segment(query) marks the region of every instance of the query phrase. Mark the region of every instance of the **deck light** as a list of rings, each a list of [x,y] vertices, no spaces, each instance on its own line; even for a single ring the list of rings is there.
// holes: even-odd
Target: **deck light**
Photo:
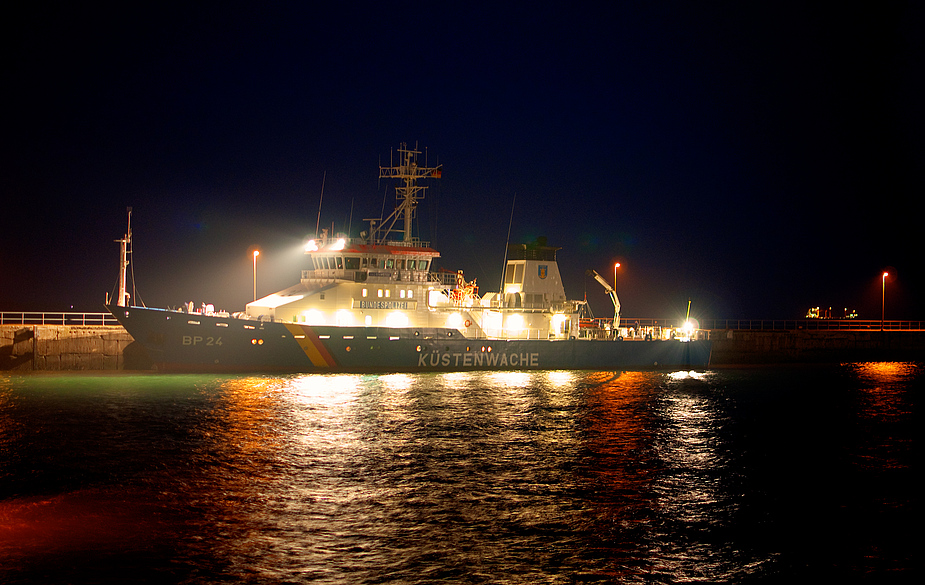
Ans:
[[[524,321],[523,317],[519,314],[515,314],[510,315],[507,319],[507,329],[514,332],[520,332],[524,327]]]
[[[458,329],[462,327],[463,323],[462,315],[457,312],[453,312],[447,319],[447,327],[449,328]]]
[[[352,326],[354,323],[353,315],[352,311],[346,309],[342,309],[336,312],[335,319],[337,326]]]
[[[404,313],[399,311],[395,311],[387,315],[386,320],[386,326],[396,328],[403,328],[409,326],[409,320],[408,316]]]
[[[563,327],[567,319],[565,315],[560,313],[557,313],[552,316],[552,328],[555,335],[558,336],[564,335],[567,331],[563,331]]]
[[[324,314],[320,311],[316,309],[310,309],[303,312],[304,316],[304,322],[310,325],[322,325],[326,324]]]

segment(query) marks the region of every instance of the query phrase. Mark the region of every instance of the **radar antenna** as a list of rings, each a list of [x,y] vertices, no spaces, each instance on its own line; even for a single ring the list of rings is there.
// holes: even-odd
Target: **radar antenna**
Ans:
[[[371,227],[375,231],[371,235],[373,242],[384,241],[390,232],[401,232],[403,236],[402,241],[409,245],[414,241],[412,234],[412,220],[419,200],[423,198],[426,187],[417,185],[418,179],[431,178],[441,179],[442,173],[442,164],[434,167],[418,166],[417,157],[422,151],[409,149],[403,142],[398,150],[400,161],[397,166],[380,167],[380,173],[379,178],[392,178],[399,179],[403,182],[396,188],[396,197],[398,204],[392,214],[377,227]],[[403,219],[403,229],[393,229],[400,218]],[[376,232],[382,232],[382,237],[376,237]]]

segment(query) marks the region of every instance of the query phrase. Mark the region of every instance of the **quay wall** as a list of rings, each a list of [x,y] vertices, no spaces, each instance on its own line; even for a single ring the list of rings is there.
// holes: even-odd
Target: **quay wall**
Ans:
[[[925,361],[925,331],[816,331],[794,330],[712,330],[700,332],[713,342],[711,366],[829,363],[860,361]],[[0,370],[28,371],[83,370],[150,370],[152,365],[144,349],[120,326],[86,325],[0,325]]]
[[[717,366],[830,363],[865,361],[925,361],[925,330],[878,331],[861,330],[853,331],[759,330],[712,330],[706,333],[713,342],[711,360],[711,365]]]
[[[117,370],[128,369],[149,369],[151,365],[143,351],[139,352],[137,343],[132,347],[134,340],[122,326],[25,325],[0,325],[0,370],[29,371]]]

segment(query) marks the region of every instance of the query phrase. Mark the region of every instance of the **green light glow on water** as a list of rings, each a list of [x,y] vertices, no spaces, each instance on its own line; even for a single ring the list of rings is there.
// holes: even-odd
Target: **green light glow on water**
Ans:
[[[52,372],[41,372],[22,375],[12,375],[0,376],[0,385],[43,393],[67,394],[125,392],[165,393],[170,394],[179,391],[188,392],[189,388],[210,388],[221,384],[223,380],[238,378],[234,376],[222,377],[209,374],[168,374],[146,373]]]

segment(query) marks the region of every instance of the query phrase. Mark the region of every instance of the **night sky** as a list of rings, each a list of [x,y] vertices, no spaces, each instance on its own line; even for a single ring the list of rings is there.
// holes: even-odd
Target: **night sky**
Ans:
[[[608,8],[538,2],[516,8],[460,3],[461,8],[399,3],[318,8],[309,3],[208,2],[170,8],[156,2],[92,9],[74,3],[24,8],[25,13],[4,19],[3,200],[0,240],[0,311],[99,311],[117,281],[118,243],[126,228],[126,207],[133,207],[135,301],[160,308],[194,300],[235,312],[252,299],[254,249],[259,249],[257,290],[261,296],[296,283],[303,265],[302,242],[315,231],[322,188],[321,226],[358,234],[364,220],[395,206],[392,185],[378,179],[378,168],[402,142],[426,152],[428,165],[443,164],[443,178],[430,184],[416,220],[418,235],[443,253],[437,265],[477,278],[483,292],[498,289],[512,209],[511,242],[529,242],[542,235],[556,247],[568,297],[589,299],[597,315],[608,316],[609,302],[602,287],[584,275],[590,267],[612,280],[614,261],[621,262],[618,287],[625,317],[671,318],[684,314],[689,299],[698,318],[799,319],[812,306],[858,309],[861,318],[880,319],[882,271],[887,270],[886,319],[925,319],[921,233],[923,157],[921,11],[905,4],[835,5],[798,2],[615,2]]]

